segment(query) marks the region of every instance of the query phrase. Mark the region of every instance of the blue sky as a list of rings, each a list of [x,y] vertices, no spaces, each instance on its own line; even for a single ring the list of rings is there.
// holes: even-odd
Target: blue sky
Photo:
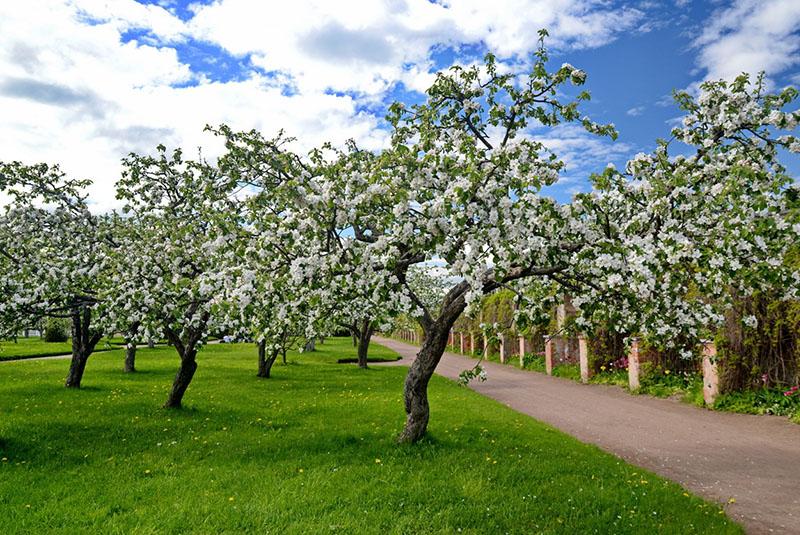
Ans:
[[[227,123],[238,129],[258,128],[269,134],[282,128],[298,138],[300,151],[329,140],[339,144],[352,137],[368,149],[379,150],[388,140],[381,116],[391,100],[419,101],[434,72],[451,64],[473,62],[490,49],[509,65],[525,62],[536,45],[536,30],[548,27],[553,68],[566,61],[587,71],[592,101],[583,108],[595,121],[615,123],[621,135],[616,143],[599,141],[570,128],[538,133],[569,163],[563,182],[552,190],[562,200],[587,187],[586,176],[612,162],[620,167],[635,153],[653,149],[656,137],[668,137],[671,124],[681,115],[669,97],[674,89],[695,90],[701,81],[765,69],[773,88],[800,83],[800,0],[498,0],[491,2],[472,0],[378,0],[265,2],[252,0],[218,0],[211,2],[172,0],[34,0],[0,4],[0,110],[6,119],[0,127],[0,159],[60,162],[69,173],[95,179],[91,196],[98,210],[114,207],[113,184],[120,171],[119,160],[126,152],[148,152],[159,143],[191,149],[199,147],[211,157],[220,147],[202,131],[203,124]],[[792,173],[800,172],[798,161],[787,160]]]

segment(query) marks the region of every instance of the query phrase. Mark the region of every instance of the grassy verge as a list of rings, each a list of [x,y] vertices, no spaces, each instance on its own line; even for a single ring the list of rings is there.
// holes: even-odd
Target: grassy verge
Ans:
[[[39,338],[20,338],[15,341],[11,340],[0,340],[0,361],[7,360],[14,360],[70,354],[72,350],[71,341],[61,342],[46,342]],[[119,348],[123,343],[121,339],[115,339],[105,340],[100,341],[96,347],[96,352]]]
[[[272,380],[257,379],[255,348],[248,345],[209,345],[201,351],[196,379],[188,390],[185,410],[169,411],[158,408],[166,396],[178,360],[172,348],[143,349],[139,352],[136,375],[120,373],[121,350],[92,356],[80,392],[59,387],[66,368],[64,361],[7,362],[0,370],[0,533],[208,533],[231,532],[286,533],[657,533],[741,533],[718,506],[700,500],[680,487],[437,376],[430,383],[432,414],[429,437],[415,446],[399,446],[393,441],[404,420],[401,390],[406,368],[374,366],[367,370],[335,363],[338,358],[354,356],[349,339],[329,340],[312,354],[291,355],[289,365],[276,365]],[[371,356],[390,358],[392,352],[374,345]]]

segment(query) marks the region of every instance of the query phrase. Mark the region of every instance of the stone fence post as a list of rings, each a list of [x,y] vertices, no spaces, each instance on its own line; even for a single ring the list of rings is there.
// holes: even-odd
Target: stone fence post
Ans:
[[[703,346],[702,355],[703,389],[704,402],[708,406],[712,406],[719,392],[719,377],[716,359],[717,353],[715,343],[709,340],[702,341]]]
[[[465,354],[465,337],[463,332],[461,332],[460,335],[460,352],[461,354]]]
[[[523,336],[519,336],[518,340],[519,344],[519,364],[521,368],[524,367],[524,355],[530,352],[530,345],[527,339]]]
[[[629,389],[634,392],[640,388],[640,376],[639,343],[639,338],[632,338],[628,360],[628,369]]]
[[[499,352],[500,362],[504,364],[506,363],[508,356],[509,349],[506,343],[506,338],[505,333],[499,333]]]
[[[544,336],[545,344],[545,367],[547,375],[552,375],[553,367],[553,350],[554,342],[553,338],[548,336]]]
[[[579,359],[581,382],[587,384],[592,375],[592,371],[589,366],[588,355],[588,346],[586,337],[582,335],[578,337],[579,351]]]

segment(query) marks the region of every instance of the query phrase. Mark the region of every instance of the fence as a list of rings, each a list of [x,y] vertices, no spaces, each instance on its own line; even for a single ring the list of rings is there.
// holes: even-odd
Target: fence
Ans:
[[[516,356],[519,360],[519,366],[524,367],[524,355],[538,352],[533,340],[525,336],[512,336],[501,333],[496,344],[492,344],[490,339],[481,334],[451,331],[448,338],[448,349],[466,355],[476,355],[476,348],[480,343],[483,355],[498,351],[500,362],[504,364]],[[545,371],[548,375],[552,375],[555,366],[566,363],[579,364],[581,382],[588,383],[592,376],[593,370],[589,363],[588,339],[584,336],[573,337],[553,336],[544,336],[542,351],[544,355]],[[710,406],[719,394],[719,375],[716,359],[716,347],[713,341],[702,341],[702,360],[703,392],[705,403]],[[628,383],[630,391],[637,391],[640,387],[642,357],[639,339],[632,338],[628,354]],[[421,344],[421,336],[416,330],[401,330],[395,334],[401,339],[414,344]]]

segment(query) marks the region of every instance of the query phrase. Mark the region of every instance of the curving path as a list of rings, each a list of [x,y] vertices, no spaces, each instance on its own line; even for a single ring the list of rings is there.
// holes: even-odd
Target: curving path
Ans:
[[[547,423],[585,442],[594,444],[630,462],[677,482],[706,499],[726,503],[732,498],[736,501],[726,507],[730,516],[743,524],[749,533],[800,533],[800,426],[780,417],[746,415],[709,411],[673,400],[631,395],[618,387],[599,385],[584,385],[573,381],[520,370],[509,366],[488,362],[485,366],[489,379],[485,382],[471,382],[470,388],[525,414]],[[474,359],[446,352],[435,373],[455,380],[461,371],[474,365]],[[399,353],[404,358],[390,365],[409,365],[416,355],[418,347],[395,340],[375,337],[374,341]]]

